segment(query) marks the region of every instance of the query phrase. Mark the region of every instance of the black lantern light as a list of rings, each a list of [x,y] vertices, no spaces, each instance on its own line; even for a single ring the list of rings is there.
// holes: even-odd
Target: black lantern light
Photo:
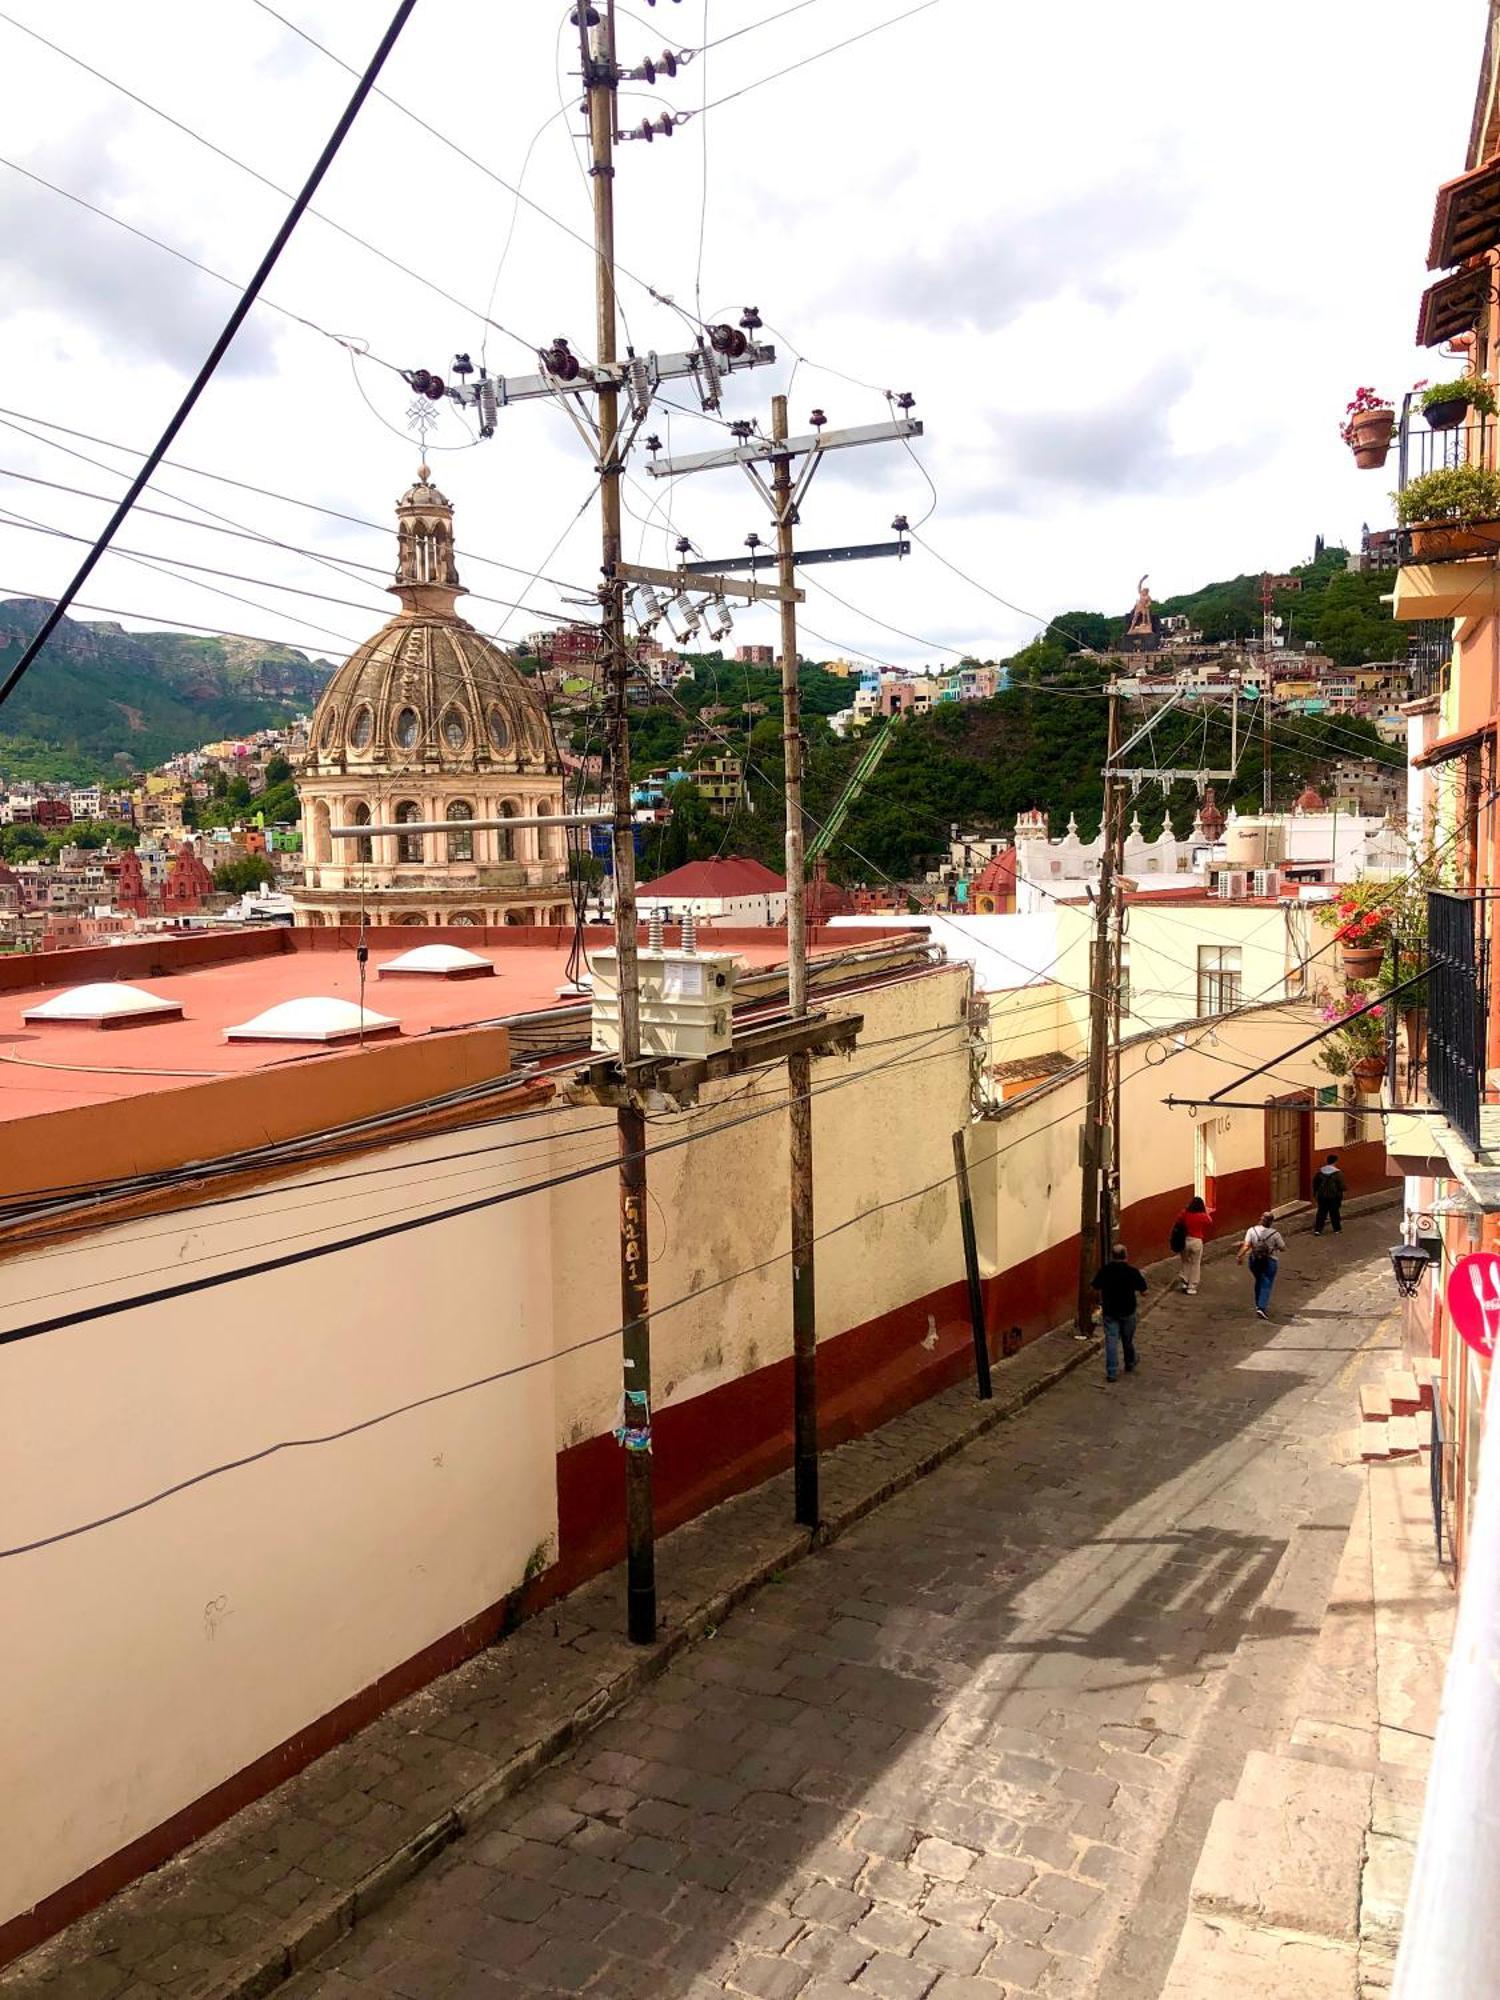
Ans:
[[[1400,1296],[1407,1298],[1415,1297],[1423,1276],[1428,1269],[1431,1261],[1425,1248],[1417,1243],[1404,1242],[1393,1247],[1389,1252]]]

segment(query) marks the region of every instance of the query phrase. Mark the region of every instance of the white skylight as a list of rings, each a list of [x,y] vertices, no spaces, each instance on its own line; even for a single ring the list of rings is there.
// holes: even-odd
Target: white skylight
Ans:
[[[448,978],[469,978],[495,975],[495,967],[492,961],[466,949],[449,944],[438,943],[424,945],[405,952],[378,968],[377,976],[422,976]]]
[[[394,1035],[401,1031],[397,1019],[377,1014],[348,1001],[330,997],[304,997],[280,1003],[243,1024],[225,1030],[225,1041],[267,1040],[326,1044],[365,1037]]]
[[[25,1022],[97,1026],[101,1028],[133,1026],[155,1021],[183,1018],[182,1002],[164,998],[124,982],[99,982],[71,988],[23,1012]]]

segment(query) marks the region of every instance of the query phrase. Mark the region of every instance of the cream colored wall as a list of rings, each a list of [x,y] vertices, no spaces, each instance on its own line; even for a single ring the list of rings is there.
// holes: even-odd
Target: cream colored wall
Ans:
[[[1235,946],[1241,950],[1241,986],[1246,1004],[1298,997],[1296,980],[1288,987],[1288,974],[1305,952],[1309,913],[1294,906],[1268,907],[1207,899],[1188,904],[1154,906],[1141,901],[1128,906],[1130,1011],[1121,1024],[1126,1036],[1196,1018],[1198,946]],[[1089,985],[1089,926],[1074,923],[1061,935],[1057,978],[1076,989]]]
[[[334,1440],[275,1451],[289,1440],[322,1440],[374,1416],[552,1351],[547,1198],[536,1196],[340,1255],[16,1343],[0,1350],[0,1542],[7,1548],[57,1536],[233,1460],[270,1454],[90,1532],[0,1562],[5,1698],[0,1705],[0,1793],[11,1838],[0,1842],[0,1920],[70,1881],[504,1595],[555,1536],[553,1380],[547,1365]],[[317,1188],[337,1167],[233,1206],[145,1220],[6,1265],[6,1327],[280,1254],[489,1192],[533,1170],[546,1146],[427,1167],[422,1162],[486,1143],[470,1133],[402,1147],[357,1164],[396,1171]],[[490,1127],[490,1139],[538,1129]]]
[[[1289,1006],[1248,1013],[1211,1030],[1190,1030],[1180,1051],[1173,1036],[1127,1046],[1122,1059],[1122,1202],[1125,1207],[1193,1182],[1197,1125],[1213,1118],[1214,1169],[1221,1179],[1264,1163],[1264,1114],[1259,1108],[1218,1110],[1206,1100],[1227,1085],[1230,1097],[1281,1095],[1298,1088],[1316,1089],[1333,1081],[1314,1059],[1314,1050],[1289,1058],[1281,1054],[1322,1024],[1312,1008]],[[1085,1078],[1077,1071],[1061,1083],[1015,1100],[1005,1113],[970,1128],[969,1147],[981,1261],[987,1276],[1065,1242],[1078,1232],[1081,1187],[1078,1144],[1085,1103]],[[1334,1112],[1315,1118],[1314,1151],[1336,1150],[1343,1145],[1343,1114]],[[1240,1085],[1237,1076],[1275,1058],[1275,1079]],[[1130,1246],[1144,1260],[1166,1255],[1166,1244]],[[1196,1110],[1169,1107],[1162,1101],[1169,1095],[1196,1103]]]
[[[830,1011],[862,1013],[866,1025],[857,1054],[813,1063],[815,1224],[819,1234],[853,1222],[817,1245],[817,1297],[821,1340],[876,1317],[962,1275],[961,1250],[952,1185],[951,1137],[969,1118],[969,1053],[964,1018],[969,968],[953,966],[829,1002]],[[649,1164],[653,1372],[656,1407],[686,1400],[790,1354],[789,1172],[784,1112],[735,1126],[737,1116],[781,1104],[787,1091],[784,1066],[751,1080],[716,1086],[711,1109],[651,1120],[650,1144],[723,1125],[719,1136],[653,1156]],[[616,1187],[606,1174],[556,1190],[552,1233],[556,1323],[569,1343],[608,1333],[620,1324]],[[559,1361],[557,1371],[558,1447],[576,1444],[616,1423],[621,1386],[618,1346],[608,1339]],[[558,1137],[555,1172],[613,1139]],[[883,1210],[881,1204],[930,1185],[932,1192]],[[600,1114],[569,1113],[574,1131]]]

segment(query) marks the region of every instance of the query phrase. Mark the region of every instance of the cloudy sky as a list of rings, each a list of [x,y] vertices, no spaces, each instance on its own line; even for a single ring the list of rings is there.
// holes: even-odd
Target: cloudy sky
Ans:
[[[712,321],[758,305],[783,358],[732,383],[725,412],[764,419],[769,395],[789,386],[794,430],[821,404],[834,426],[879,420],[886,390],[910,390],[927,429],[915,458],[898,444],[829,457],[803,511],[807,546],[883,538],[903,510],[928,544],[910,559],[808,571],[804,649],[911,663],[1014,650],[1037,626],[944,567],[932,550],[1025,612],[1128,608],[1142,570],[1162,596],[1241,570],[1282,567],[1390,517],[1386,474],[1355,473],[1336,426],[1358,383],[1397,395],[1438,361],[1411,346],[1435,186],[1463,168],[1485,0],[1426,0],[1420,45],[1444,59],[1411,67],[1413,13],[1397,0],[1268,0],[1240,10],[1180,0],[1031,7],[1007,0],[887,0],[632,0],[619,16],[622,61],[707,45],[671,83],[626,99],[623,116],[697,112],[669,142],[621,147],[617,185],[621,302],[637,350],[683,345],[686,323],[648,285]],[[381,524],[419,459],[397,366],[446,370],[458,347],[500,372],[532,373],[536,345],[559,334],[591,352],[590,193],[577,156],[577,48],[562,0],[421,0],[382,78],[392,102],[372,100],[147,501],[158,510],[127,523],[121,549],[239,573],[240,582],[110,555],[81,594],[89,604],[287,640],[336,657],[382,621],[389,535],[291,504],[298,500]],[[20,520],[88,538],[173,407],[264,248],[348,96],[350,75],[253,0],[9,1],[0,21],[7,103],[0,236],[9,310],[0,323],[0,595],[59,590],[83,550]],[[455,505],[474,622],[515,638],[597,579],[597,521],[590,463],[561,410],[515,406],[483,444],[445,404],[431,460]],[[627,492],[627,554],[661,563],[681,532],[713,556],[770,527],[743,473],[649,481],[640,462]],[[387,0],[277,0],[285,18],[361,69],[388,22]],[[707,449],[720,436],[678,385],[654,426],[677,453]],[[730,643],[772,637],[768,613],[743,612]],[[200,476],[207,470],[270,490],[270,498]],[[887,19],[895,25],[809,61]]]

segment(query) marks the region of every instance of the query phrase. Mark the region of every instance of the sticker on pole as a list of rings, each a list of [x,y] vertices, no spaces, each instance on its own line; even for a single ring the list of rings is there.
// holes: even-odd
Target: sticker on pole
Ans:
[[[1500,1252],[1482,1251],[1464,1255],[1451,1268],[1446,1289],[1446,1303],[1452,1321],[1463,1340],[1476,1352],[1487,1358],[1494,1356],[1500,1329]]]

